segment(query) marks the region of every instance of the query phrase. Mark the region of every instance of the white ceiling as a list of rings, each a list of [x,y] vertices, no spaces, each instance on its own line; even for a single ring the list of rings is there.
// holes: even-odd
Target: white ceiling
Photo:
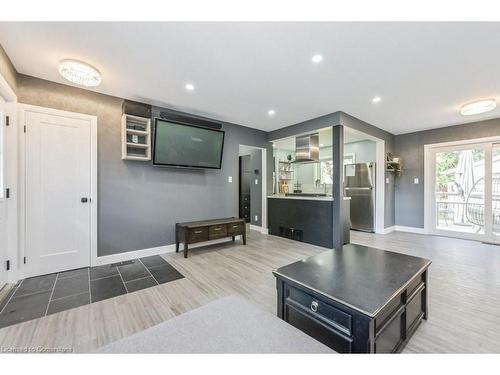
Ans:
[[[500,117],[500,105],[494,112],[465,118],[459,114],[460,105],[473,99],[494,97],[500,102],[500,76],[498,66],[500,59],[500,23],[107,23],[0,23],[0,41],[18,71],[22,73],[61,83],[68,83],[59,76],[57,67],[60,60],[68,58],[80,59],[97,67],[102,72],[103,82],[95,91],[164,106],[265,130],[271,130],[341,110],[395,134],[491,118]],[[317,53],[323,54],[324,61],[314,65],[310,58]],[[196,86],[195,92],[187,92],[183,86],[190,81]],[[382,97],[382,102],[375,104],[370,100],[377,95]],[[276,111],[275,117],[268,117],[267,111],[272,108]]]

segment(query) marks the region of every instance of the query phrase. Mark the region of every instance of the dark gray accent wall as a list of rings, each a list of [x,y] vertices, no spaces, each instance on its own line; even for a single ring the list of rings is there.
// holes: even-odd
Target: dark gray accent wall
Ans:
[[[402,175],[396,179],[396,194],[395,198],[396,206],[396,225],[415,227],[420,228],[424,228],[424,145],[431,144],[464,140],[495,136],[500,136],[500,119],[494,119],[483,121],[405,134],[395,136],[395,155],[401,157],[402,161]],[[419,184],[414,184],[414,178],[419,178]]]
[[[262,224],[262,154],[262,150],[243,146],[239,146],[239,155],[250,155],[250,202],[251,220],[251,224],[261,226]],[[256,179],[259,184],[254,184]],[[257,214],[258,219],[254,220]],[[258,173],[254,173],[257,169]]]
[[[314,131],[320,129],[341,124],[340,122],[341,112],[336,112],[329,114],[316,118],[275,130],[268,133],[268,141],[271,141]]]
[[[98,197],[99,201],[98,220],[98,252],[100,256],[166,245],[174,243],[174,222],[229,216],[238,216],[238,149],[240,144],[261,147],[266,147],[266,133],[262,131],[224,122],[222,127],[225,132],[224,156],[221,170],[193,170],[153,167],[150,162],[125,161],[121,160],[121,108],[123,99],[22,75],[18,75],[18,92],[19,102],[98,116]],[[228,183],[228,176],[233,176],[233,183]],[[161,108],[154,108],[156,115]],[[160,110],[177,113],[167,109]]]

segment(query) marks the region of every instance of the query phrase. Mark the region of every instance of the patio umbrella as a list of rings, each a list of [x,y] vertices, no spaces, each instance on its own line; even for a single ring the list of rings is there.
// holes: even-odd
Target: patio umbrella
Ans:
[[[460,153],[458,163],[455,172],[455,180],[461,188],[463,196],[461,201],[465,203],[468,196],[474,185],[474,165],[473,154],[472,150],[462,150]],[[465,206],[461,205],[460,209],[455,211],[455,220],[459,222],[465,223]]]

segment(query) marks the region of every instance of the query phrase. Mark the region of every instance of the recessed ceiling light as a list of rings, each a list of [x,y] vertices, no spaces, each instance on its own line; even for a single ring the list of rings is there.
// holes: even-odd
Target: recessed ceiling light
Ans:
[[[195,86],[193,84],[189,83],[185,85],[185,89],[189,91],[193,91],[195,90]]]
[[[379,96],[377,96],[373,98],[372,101],[373,103],[377,103],[381,101],[383,99]]]
[[[312,56],[312,62],[314,63],[318,63],[322,61],[323,60],[323,56],[319,54],[315,54],[317,55]]]
[[[275,114],[275,110],[272,109],[270,110],[266,113],[270,116],[274,116]]]
[[[480,114],[494,110],[496,107],[496,99],[483,99],[472,102],[466,104],[461,107],[460,113],[465,116]]]
[[[102,80],[101,76],[98,70],[88,64],[75,60],[62,60],[59,65],[59,72],[63,78],[73,83],[84,86],[89,87],[99,86]]]

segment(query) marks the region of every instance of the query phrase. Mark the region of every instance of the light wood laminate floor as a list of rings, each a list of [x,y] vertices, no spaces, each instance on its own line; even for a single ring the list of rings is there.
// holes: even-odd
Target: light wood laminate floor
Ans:
[[[276,298],[275,281],[270,270],[325,250],[319,247],[266,235],[251,231],[247,246],[231,243],[193,250],[189,258],[184,260],[182,253],[164,254],[165,258],[184,275],[183,279],[164,284],[1,329],[0,334],[0,347],[37,347],[69,349],[78,352],[91,351],[103,345],[147,328],[220,297],[233,294],[241,295],[275,314]],[[429,274],[430,295],[429,300],[430,312],[428,321],[423,322],[404,350],[408,353],[442,352],[500,352],[500,247],[469,241],[397,232],[385,235],[352,232],[352,242],[428,258],[433,261]]]

